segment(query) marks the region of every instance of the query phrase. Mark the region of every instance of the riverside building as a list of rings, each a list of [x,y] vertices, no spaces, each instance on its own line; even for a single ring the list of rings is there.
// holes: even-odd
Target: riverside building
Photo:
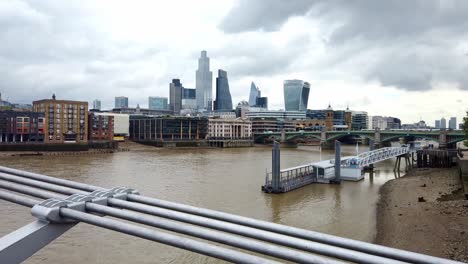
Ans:
[[[252,121],[241,118],[229,119],[212,118],[208,120],[208,142],[210,146],[225,147],[248,147],[253,146]]]
[[[133,115],[135,116],[130,116],[130,140],[157,146],[198,146],[202,143],[206,144],[206,140],[208,132],[208,118],[198,117],[154,117]]]
[[[29,111],[20,111],[4,110],[0,112],[0,144],[13,143],[44,142],[44,134],[45,118],[44,113],[33,112]]]
[[[56,100],[55,95],[53,95],[52,99],[47,99],[35,101],[33,103],[33,111],[44,113],[46,121],[44,143],[87,143],[88,139],[88,102],[65,100]]]

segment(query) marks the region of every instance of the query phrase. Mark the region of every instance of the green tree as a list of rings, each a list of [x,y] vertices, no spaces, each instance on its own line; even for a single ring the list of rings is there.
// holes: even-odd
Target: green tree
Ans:
[[[467,111],[467,116],[463,118],[463,129],[465,134],[465,138],[466,140],[464,141],[464,145],[468,147],[468,113]]]

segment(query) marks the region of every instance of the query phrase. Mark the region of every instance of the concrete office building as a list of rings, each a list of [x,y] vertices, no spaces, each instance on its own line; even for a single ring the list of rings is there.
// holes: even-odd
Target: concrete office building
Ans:
[[[149,97],[148,98],[148,108],[151,110],[167,110],[168,108],[168,99],[167,97],[151,96]]]
[[[45,143],[87,143],[88,139],[88,102],[65,100],[56,100],[55,94],[51,99],[46,99],[33,102],[33,111],[38,112],[45,113],[46,126],[45,137]]]
[[[456,117],[451,117],[449,121],[449,129],[453,129],[453,130],[457,129],[457,121]]]
[[[210,60],[207,56],[207,51],[201,51],[201,56],[198,61],[198,68],[196,72],[196,93],[197,107],[199,111],[212,111],[213,104],[212,87],[212,73],[210,70]]]
[[[269,132],[280,132],[284,130],[286,132],[292,132],[296,131],[296,125],[294,121],[275,119],[257,118],[253,118],[255,119],[250,119],[252,122],[252,133],[255,134]]]
[[[435,120],[435,127],[436,129],[440,129],[441,127],[441,121],[439,120]]]
[[[228,79],[226,71],[219,69],[218,72],[218,76],[216,79],[216,100],[214,103],[214,110],[217,111],[229,111],[233,109],[232,102],[232,100],[230,92]]]
[[[93,109],[96,110],[101,110],[101,101],[97,99],[96,98],[93,102]]]
[[[170,93],[169,102],[169,109],[173,114],[178,115],[180,114],[180,110],[182,109],[182,102],[183,88],[182,84],[179,79],[173,79],[171,83],[169,85],[169,95]]]
[[[306,111],[307,109],[309,95],[310,89],[310,84],[301,80],[284,80],[284,93],[285,111]]]
[[[128,108],[128,97],[121,96],[119,97],[115,97],[115,108]]]
[[[368,129],[369,127],[369,118],[367,112],[363,111],[353,111],[352,114],[352,122],[351,129],[353,130],[357,130]]]
[[[446,129],[447,128],[446,119],[445,118],[441,118],[440,123],[440,128],[442,129]]]
[[[250,119],[256,118],[275,119],[280,119],[287,120],[285,119],[294,120],[306,119],[306,115],[305,112],[297,111],[274,111],[270,110],[272,111],[250,111],[246,113],[245,114],[246,117]]]

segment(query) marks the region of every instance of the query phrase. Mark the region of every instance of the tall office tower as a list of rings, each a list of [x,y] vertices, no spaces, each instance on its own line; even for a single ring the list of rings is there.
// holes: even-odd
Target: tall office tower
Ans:
[[[128,97],[121,96],[119,97],[115,97],[115,108],[128,108]]]
[[[253,81],[251,84],[249,99],[249,105],[251,106],[255,106],[257,105],[256,101],[258,97],[261,97],[261,93],[259,89],[255,84]]]
[[[436,129],[440,129],[441,127],[441,121],[439,120],[435,120],[435,127]]]
[[[97,99],[96,98],[93,102],[93,109],[97,110],[101,110],[101,101]]]
[[[457,122],[456,117],[451,117],[449,121],[449,129],[457,129]]]
[[[218,76],[216,79],[216,97],[215,106],[214,110],[223,111],[229,111],[233,109],[232,104],[232,100],[229,88],[229,85],[226,71],[220,69],[219,71],[218,69]]]
[[[310,84],[301,80],[284,80],[284,93],[285,111],[306,111],[307,109],[309,95],[310,89]]]
[[[182,101],[183,87],[179,79],[173,79],[169,86],[170,88],[169,95],[170,93],[169,104],[169,110],[171,110],[175,115],[179,115],[182,108]]]
[[[201,56],[198,61],[198,68],[196,72],[196,92],[197,108],[201,111],[212,111],[212,103],[213,99],[212,94],[212,73],[210,70],[210,60],[207,56],[207,51],[201,51]]]
[[[148,96],[148,103],[149,109],[154,110],[167,110],[168,106],[168,98],[166,97],[160,97],[158,96],[154,97],[150,96],[149,98]]]
[[[441,123],[440,126],[441,129],[446,129],[447,128],[446,123],[446,119],[445,118],[441,118],[440,123]]]

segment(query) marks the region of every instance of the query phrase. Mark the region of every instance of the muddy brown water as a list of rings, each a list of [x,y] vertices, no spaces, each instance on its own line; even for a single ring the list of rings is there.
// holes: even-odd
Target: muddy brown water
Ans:
[[[379,163],[373,176],[366,175],[365,179],[359,182],[344,182],[340,185],[313,184],[282,195],[267,194],[260,192],[266,169],[271,170],[271,148],[265,147],[226,149],[162,149],[137,145],[131,151],[111,154],[48,157],[44,156],[18,157],[1,157],[0,165],[44,174],[71,180],[105,187],[126,186],[137,188],[143,195],[227,212],[307,229],[365,241],[373,241],[376,231],[375,213],[379,187],[388,180],[394,178],[393,167],[393,159]],[[79,224],[30,258],[25,263],[218,263],[222,261],[172,247],[137,238],[85,224]],[[0,237],[34,220],[28,208],[0,200]],[[286,168],[324,159],[333,158],[333,151],[319,151],[314,147],[300,147],[296,149],[281,149],[281,167]],[[343,146],[344,155],[354,155],[355,146]]]

